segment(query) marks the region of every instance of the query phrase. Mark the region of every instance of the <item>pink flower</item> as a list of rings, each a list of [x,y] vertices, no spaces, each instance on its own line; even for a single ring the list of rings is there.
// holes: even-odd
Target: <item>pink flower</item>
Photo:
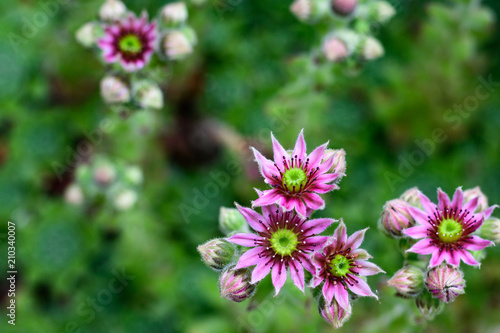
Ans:
[[[155,22],[149,23],[147,14],[143,13],[139,19],[135,15],[131,14],[125,19],[114,23],[105,28],[105,36],[98,41],[98,46],[102,49],[104,58],[106,62],[111,63],[119,62],[124,69],[129,72],[136,71],[144,67],[150,60],[154,50],[153,49],[157,34]]]
[[[445,261],[454,266],[458,266],[461,260],[468,265],[479,266],[479,264],[468,251],[479,251],[493,243],[473,234],[491,214],[496,206],[492,206],[480,213],[473,214],[478,204],[478,196],[466,202],[463,198],[463,193],[461,188],[456,189],[452,202],[448,197],[439,187],[438,192],[438,206],[431,202],[428,197],[419,192],[423,210],[411,206],[407,209],[419,225],[402,231],[407,235],[415,239],[421,239],[407,251],[409,251],[424,255],[432,254],[429,266],[434,267]]]
[[[257,265],[252,272],[251,283],[255,284],[262,279],[272,271],[272,280],[277,295],[287,279],[287,269],[289,270],[293,282],[300,290],[304,291],[304,267],[313,274],[315,270],[308,254],[322,247],[329,237],[317,236],[336,220],[324,218],[310,220],[301,217],[293,211],[282,212],[277,205],[262,206],[262,215],[249,208],[242,207],[235,204],[250,226],[257,233],[238,233],[230,237],[227,241],[243,246],[252,248],[244,253],[240,258],[235,268],[236,269]]]
[[[274,157],[274,162],[267,159],[261,154],[256,149],[252,148],[256,159],[266,183],[270,185],[273,189],[267,190],[256,200],[253,202],[253,206],[263,206],[270,205],[275,203],[281,206],[286,212],[295,209],[300,216],[305,217],[307,207],[314,210],[323,209],[325,204],[323,200],[318,194],[326,193],[339,188],[336,184],[330,184],[343,175],[339,173],[328,173],[334,162],[334,156],[330,156],[326,161],[321,162],[328,142],[318,147],[310,154],[306,156],[306,144],[303,135],[303,131],[301,131],[297,139],[294,150],[289,154],[271,134],[273,143]]]
[[[367,229],[357,231],[348,238],[346,232],[346,227],[342,221],[322,250],[315,253],[313,262],[317,269],[316,273],[311,282],[311,287],[315,288],[324,282],[322,290],[325,299],[329,304],[335,299],[341,307],[349,311],[350,306],[348,290],[360,296],[367,296],[378,298],[371,290],[368,284],[359,276],[365,276],[374,275],[384,271],[376,265],[366,260],[372,258],[364,249],[358,249],[364,238],[364,235]]]

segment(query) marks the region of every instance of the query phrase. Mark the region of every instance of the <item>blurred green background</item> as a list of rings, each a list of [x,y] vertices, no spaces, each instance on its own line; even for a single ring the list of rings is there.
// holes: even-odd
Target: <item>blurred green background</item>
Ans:
[[[341,189],[325,196],[327,208],[316,216],[344,217],[349,232],[369,226],[364,246],[388,275],[369,278],[369,284],[379,293],[380,301],[366,298],[355,302],[353,316],[340,332],[500,332],[500,247],[490,248],[481,268],[464,267],[467,291],[426,326],[415,326],[411,301],[397,299],[384,283],[403,263],[395,243],[378,232],[376,226],[383,204],[414,185],[435,200],[437,186],[450,193],[458,186],[469,188],[479,185],[492,204],[500,202],[500,84],[491,84],[484,100],[474,99],[482,78],[500,83],[500,37],[494,17],[500,17],[500,3],[494,0],[482,1],[482,10],[470,10],[481,1],[393,1],[398,15],[376,32],[387,52],[383,58],[359,66],[356,71],[331,71],[318,78],[305,74],[300,56],[319,44],[325,29],[298,22],[289,11],[290,0],[262,0],[192,1],[189,21],[199,36],[195,54],[185,61],[171,64],[165,86],[166,107],[160,112],[137,113],[125,118],[107,108],[100,99],[99,82],[105,69],[95,56],[75,42],[74,33],[82,24],[95,18],[102,1],[61,1],[57,12],[14,48],[8,33],[21,34],[27,19],[30,23],[48,0],[4,0],[0,2],[1,19],[0,60],[0,257],[1,332],[186,332],[324,332],[333,331],[318,314],[310,293],[303,295],[288,281],[279,297],[264,297],[260,306],[230,303],[218,296],[217,274],[203,265],[195,246],[222,234],[218,229],[219,206],[231,207],[235,201],[247,206],[257,197],[252,187],[265,188],[247,147],[253,144],[271,157],[270,130],[285,147],[292,147],[300,128],[304,128],[309,150],[330,139],[330,148],[344,148],[347,153],[347,176],[341,181]],[[63,195],[75,177],[75,151],[89,136],[95,143],[79,164],[103,158],[117,165],[139,165],[145,181],[135,190],[139,201],[128,210],[118,209],[102,196],[77,206],[66,203]],[[17,223],[17,326],[7,324],[7,220]],[[137,13],[144,7],[154,14],[166,1],[129,0],[125,4]],[[110,293],[110,281],[122,273],[130,277],[118,293]],[[220,174],[230,175],[228,181],[201,196]],[[442,142],[431,141],[435,130],[444,132]],[[97,298],[103,300],[94,312],[88,304]],[[114,126],[103,133],[103,119]],[[65,166],[61,177],[54,165]],[[422,144],[430,149],[428,154],[420,153]]]

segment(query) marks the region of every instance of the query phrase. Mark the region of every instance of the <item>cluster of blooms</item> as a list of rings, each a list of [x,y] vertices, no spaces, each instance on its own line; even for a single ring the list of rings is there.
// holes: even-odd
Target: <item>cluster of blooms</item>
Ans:
[[[389,236],[399,240],[406,255],[413,253],[415,257],[404,265],[387,283],[397,290],[397,295],[406,298],[415,298],[415,304],[426,319],[430,320],[443,309],[445,303],[452,302],[459,295],[464,293],[465,283],[464,275],[459,266],[462,260],[464,264],[480,267],[480,262],[485,256],[484,248],[495,244],[491,241],[500,241],[500,220],[490,217],[496,205],[489,207],[487,198],[478,187],[464,191],[460,187],[456,190],[452,199],[439,188],[437,192],[438,204],[433,203],[415,187],[408,190],[398,199],[390,200],[385,204],[379,224],[380,229]],[[425,255],[431,255],[429,260]]]
[[[70,204],[78,206],[100,202],[110,202],[115,209],[122,211],[127,210],[134,206],[138,198],[138,192],[143,180],[143,175],[142,171],[139,167],[132,165],[126,165],[111,162],[103,156],[94,156],[90,164],[81,164],[76,168],[75,175],[75,182],[69,185],[65,192],[64,197],[66,201]]]
[[[367,60],[376,59],[384,54],[384,49],[380,42],[371,35],[372,27],[386,23],[395,13],[395,9],[387,1],[364,0],[295,0],[290,7],[291,12],[301,21],[311,24],[316,24],[320,23],[328,26],[330,31],[323,39],[322,45],[312,54],[319,53],[319,56],[314,56],[317,60],[337,63],[352,57]]]
[[[176,2],[167,4],[159,11],[157,19],[149,21],[148,15],[145,11],[138,17],[127,9],[124,3],[119,0],[106,0],[99,11],[99,21],[88,22],[77,31],[76,38],[83,46],[94,49],[108,66],[108,72],[102,80],[100,85],[102,98],[107,103],[114,106],[119,106],[120,110],[159,109],[163,108],[163,94],[157,82],[164,75],[152,73],[160,73],[165,71],[158,62],[151,63],[155,54],[162,61],[182,59],[192,53],[196,40],[195,32],[186,24],[188,14],[186,6],[183,2]]]
[[[363,277],[383,272],[379,267],[368,261],[372,257],[364,250],[359,248],[364,238],[365,229],[348,236],[345,225],[341,220],[332,237],[319,235],[337,220],[327,218],[311,219],[312,212],[325,208],[325,204],[320,195],[338,189],[338,183],[345,174],[346,166],[344,150],[329,150],[326,142],[307,155],[305,139],[300,132],[293,151],[287,151],[271,134],[275,161],[267,159],[258,151],[252,148],[262,175],[270,188],[264,191],[256,190],[258,197],[249,209],[236,204],[236,209],[221,208],[220,229],[229,237],[212,240],[198,247],[203,260],[208,266],[221,273],[219,284],[221,296],[232,301],[240,302],[253,296],[259,282],[270,274],[277,296],[285,283],[288,273],[295,286],[305,293],[305,286],[319,291],[318,305],[321,316],[335,327],[341,327],[351,314],[352,295],[377,297],[371,290]],[[311,279],[307,282],[305,270],[310,273]],[[254,207],[261,207],[257,212]]]

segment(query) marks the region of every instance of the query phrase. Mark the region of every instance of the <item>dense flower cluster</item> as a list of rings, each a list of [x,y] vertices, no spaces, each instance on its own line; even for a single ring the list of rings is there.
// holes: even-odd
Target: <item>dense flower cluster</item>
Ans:
[[[490,217],[497,205],[489,206],[487,197],[478,187],[464,191],[460,188],[456,189],[452,199],[439,188],[437,192],[438,203],[434,204],[431,200],[416,188],[409,189],[400,198],[389,201],[384,207],[379,225],[384,232],[394,238],[405,239],[411,246],[405,250],[407,255],[413,253],[420,256],[415,259],[420,263],[416,266],[407,265],[401,269],[387,282],[395,289],[400,297],[416,297],[415,303],[426,319],[432,319],[443,307],[443,303],[450,303],[459,295],[465,293],[465,282],[464,275],[459,266],[461,262],[473,266],[480,266],[480,260],[485,257],[484,249],[489,246],[494,245],[495,234],[491,232],[498,220]],[[427,266],[426,272],[419,268]],[[430,254],[430,259],[424,256]]]
[[[275,289],[275,296],[279,294],[287,279],[288,274],[296,287],[304,293],[306,287],[321,290],[318,300],[318,309],[321,316],[336,328],[341,327],[352,313],[351,302],[353,298],[361,296],[377,297],[371,290],[363,277],[383,272],[379,267],[368,261],[372,257],[360,247],[367,229],[355,232],[349,238],[342,220],[331,237],[320,234],[337,221],[330,218],[310,218],[314,211],[325,208],[325,203],[321,195],[340,188],[338,184],[346,172],[345,151],[327,149],[327,143],[318,147],[308,154],[304,137],[301,130],[293,150],[285,150],[271,133],[275,161],[268,159],[252,147],[254,155],[265,181],[271,188],[263,191],[256,190],[258,197],[253,203],[253,208],[236,205],[237,210],[226,208],[221,209],[220,228],[230,237],[210,241],[198,247],[204,262],[213,269],[223,271],[219,286],[222,297],[239,302],[254,295],[256,285],[269,274]],[[249,228],[244,226],[234,213],[240,214]],[[237,252],[227,246],[228,242],[237,246]],[[306,271],[313,277],[307,282]]]
[[[160,60],[173,60],[182,59],[191,53],[196,42],[194,31],[186,23],[188,14],[186,5],[182,2],[176,2],[165,5],[160,11],[157,19],[149,21],[148,13],[144,12],[138,17],[127,9],[125,4],[119,0],[106,0],[99,10],[99,20],[87,23],[77,31],[76,38],[83,46],[95,50],[107,66],[108,71],[101,83],[101,94],[104,101],[113,106],[118,106],[120,110],[161,109],[163,105],[163,94],[159,86],[163,78],[158,73],[166,71],[157,62],[153,65],[152,60],[155,53]]]

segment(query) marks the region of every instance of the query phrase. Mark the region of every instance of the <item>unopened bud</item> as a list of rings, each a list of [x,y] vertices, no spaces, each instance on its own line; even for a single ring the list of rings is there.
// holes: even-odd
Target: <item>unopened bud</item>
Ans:
[[[422,270],[414,266],[408,265],[397,271],[391,279],[387,282],[391,287],[395,288],[399,296],[406,297],[414,297],[421,293],[423,289],[424,285],[424,278]]]
[[[189,29],[182,29],[184,30],[179,30],[167,32],[162,38],[160,43],[160,47],[161,51],[168,59],[173,60],[183,59],[189,55],[193,52],[193,48],[196,43],[196,37],[194,33]]]
[[[326,161],[327,160],[333,156],[333,164],[330,170],[329,171],[331,172],[344,174],[345,176],[346,170],[346,159],[345,157],[346,153],[344,149],[326,149],[324,153],[322,158],[322,162]]]
[[[229,242],[224,239],[213,239],[197,247],[200,254],[204,263],[211,268],[217,271],[224,269],[227,265],[231,263],[235,250],[234,246]]]
[[[482,192],[479,186],[476,187],[471,189],[465,190],[463,194],[464,202],[467,202],[473,200],[476,196],[478,199],[478,204],[476,209],[474,213],[478,213],[484,211],[489,208],[488,203],[488,199],[486,195]]]
[[[386,203],[383,209],[380,221],[385,231],[394,237],[399,237],[403,236],[402,231],[407,228],[411,227],[415,225],[415,221],[408,211],[408,203],[400,199],[394,199],[387,202]]]
[[[64,194],[64,198],[67,203],[75,205],[81,205],[83,202],[84,198],[82,190],[80,186],[76,184],[72,184],[65,190]]]
[[[444,304],[438,299],[433,297],[431,293],[424,289],[424,291],[415,299],[415,303],[418,309],[427,320],[431,320],[438,314],[443,310]]]
[[[385,23],[391,19],[396,13],[396,12],[393,6],[389,3],[385,1],[378,1],[373,4],[372,10],[373,8],[373,16],[376,21],[380,23]]]
[[[349,303],[349,309],[345,309],[341,307],[334,297],[332,301],[329,305],[325,301],[323,297],[320,297],[318,304],[318,310],[321,316],[336,329],[342,327],[345,322],[351,317],[352,311]]]
[[[334,13],[335,13],[341,16],[348,16],[352,14],[355,10],[357,6],[358,2],[358,0],[331,0],[331,7]]]
[[[329,11],[328,4],[327,0],[316,1],[318,0],[295,0],[290,6],[290,10],[292,14],[297,17],[298,20],[306,22],[314,22],[328,15]]]
[[[249,232],[248,224],[241,213],[235,208],[231,208],[221,207],[219,215],[219,228],[225,235],[229,235],[233,233],[245,233]]]
[[[97,45],[97,41],[102,37],[103,30],[100,24],[96,22],[89,22],[85,24],[79,29],[78,29],[75,35],[77,41],[81,44],[86,47],[92,47]]]
[[[442,264],[429,270],[425,282],[428,289],[431,294],[436,298],[443,302],[447,303],[451,302],[459,295],[464,293],[465,281],[463,278],[463,273],[460,269],[447,264]]]
[[[500,243],[500,219],[494,217],[490,217],[489,219],[482,223],[484,224],[479,228],[479,233],[481,237],[492,241],[496,243]]]
[[[101,95],[105,102],[110,104],[115,103],[126,103],[130,101],[130,91],[126,83],[119,78],[114,76],[105,76],[101,81],[100,87],[101,89]]]
[[[161,19],[164,24],[168,26],[173,26],[178,25],[183,23],[187,20],[188,14],[187,8],[184,2],[173,2],[175,3],[170,3],[166,5],[161,9],[160,14]]]
[[[235,302],[241,302],[253,295],[256,289],[256,285],[250,283],[251,279],[251,272],[248,268],[235,270],[233,266],[223,272],[220,277],[219,282],[219,288],[221,297],[222,297]]]
[[[406,202],[411,206],[419,208],[422,208],[419,194],[419,190],[416,186],[405,191],[400,197],[400,199]]]
[[[155,109],[161,109],[163,106],[163,94],[159,86],[153,82],[148,80],[141,80],[133,84],[133,90],[134,98],[141,107],[146,109],[150,108]]]
[[[101,20],[111,22],[119,20],[125,16],[127,12],[127,9],[124,3],[118,0],[106,0],[104,4],[100,7],[99,16]]]
[[[106,186],[111,184],[115,178],[116,174],[116,170],[115,169],[112,165],[108,164],[103,164],[98,166],[94,169],[93,176],[94,180],[97,184],[102,186]]]
[[[128,189],[126,189],[118,192],[115,197],[113,203],[116,209],[123,211],[129,210],[136,202],[138,198],[138,196],[136,192],[132,190]]]
[[[367,37],[364,42],[362,46],[361,54],[364,60],[373,60],[380,57],[384,55],[384,49],[381,43],[376,39],[372,37]]]
[[[323,54],[328,61],[334,62],[338,62],[345,59],[349,54],[346,44],[338,38],[331,36],[333,37],[328,37],[323,41],[322,50]]]

